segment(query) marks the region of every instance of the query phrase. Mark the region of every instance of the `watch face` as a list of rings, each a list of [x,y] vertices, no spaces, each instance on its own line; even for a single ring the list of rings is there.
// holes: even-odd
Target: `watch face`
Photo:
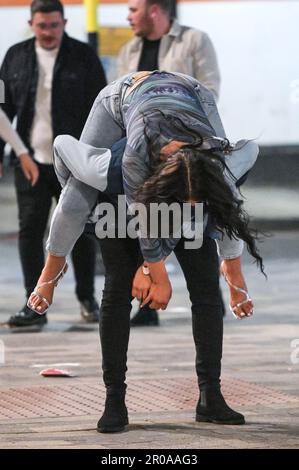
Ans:
[[[142,268],[143,274],[148,275],[150,274],[149,268],[143,265]]]

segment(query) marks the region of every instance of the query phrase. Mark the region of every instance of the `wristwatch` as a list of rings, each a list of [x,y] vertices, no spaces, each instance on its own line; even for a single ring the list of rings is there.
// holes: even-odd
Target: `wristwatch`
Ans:
[[[148,266],[142,265],[142,271],[144,275],[150,275],[150,271]]]

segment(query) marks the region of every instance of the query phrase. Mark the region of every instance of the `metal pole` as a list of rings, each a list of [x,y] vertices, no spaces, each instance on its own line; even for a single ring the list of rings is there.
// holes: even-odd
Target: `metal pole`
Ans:
[[[88,42],[90,46],[94,49],[96,53],[99,53],[99,44],[98,29],[97,14],[97,10],[98,0],[84,0],[85,7],[86,11],[86,29],[88,38]]]

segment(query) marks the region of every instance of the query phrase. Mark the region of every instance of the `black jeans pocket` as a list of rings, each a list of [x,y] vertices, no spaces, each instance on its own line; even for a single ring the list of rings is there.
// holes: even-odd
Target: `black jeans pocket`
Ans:
[[[33,188],[32,187],[31,182],[28,180],[26,178],[24,174],[20,165],[19,165],[15,167],[15,171],[14,175],[15,179],[15,185],[18,192],[24,192],[28,191]]]

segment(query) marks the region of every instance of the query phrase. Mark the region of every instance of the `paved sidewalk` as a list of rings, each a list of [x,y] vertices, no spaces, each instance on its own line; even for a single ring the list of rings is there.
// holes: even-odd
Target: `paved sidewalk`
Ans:
[[[190,320],[189,303],[181,274],[175,264],[171,266],[175,295],[167,311],[161,314],[161,327],[132,329],[129,356],[128,391],[128,404],[130,415],[130,425],[127,432],[115,435],[97,434],[95,427],[104,405],[104,390],[100,380],[98,326],[82,324],[79,319],[78,306],[72,294],[73,284],[71,271],[57,289],[56,299],[49,317],[49,324],[41,332],[10,330],[2,323],[22,304],[21,277],[19,273],[15,239],[0,241],[0,265],[1,339],[5,349],[5,362],[0,368],[1,379],[0,398],[0,448],[31,448],[166,449],[241,448],[299,448],[298,408],[299,404],[298,377],[299,341],[297,294],[299,277],[298,268],[298,232],[278,232],[265,242],[264,253],[269,280],[265,280],[247,260],[245,270],[249,287],[256,304],[254,318],[237,322],[230,314],[225,320],[224,358],[223,363],[223,390],[230,404],[245,414],[248,422],[245,426],[223,426],[194,422],[194,412],[197,396],[194,368],[194,354]],[[77,374],[72,378],[44,378],[39,375],[40,370],[51,364],[59,364]],[[100,275],[97,279],[98,292],[102,289],[103,279]]]
[[[299,354],[298,299],[299,272],[298,268],[299,230],[274,231],[261,247],[269,279],[265,281],[245,254],[245,273],[250,292],[255,301],[255,315],[250,319],[236,321],[230,313],[225,319],[223,374],[223,391],[229,403],[246,415],[247,423],[243,426],[223,426],[194,422],[194,410],[198,396],[194,370],[194,350],[192,338],[189,301],[182,276],[173,258],[168,263],[174,288],[174,295],[167,311],[160,314],[161,327],[132,329],[130,342],[128,382],[128,405],[130,416],[130,425],[127,432],[113,435],[97,434],[96,423],[103,409],[104,389],[100,379],[100,350],[97,325],[88,325],[80,321],[78,305],[73,295],[74,285],[71,270],[57,289],[54,304],[49,314],[49,324],[41,330],[10,330],[4,322],[23,304],[22,280],[17,252],[17,218],[13,192],[8,179],[0,187],[0,363],[0,448],[76,448],[121,449],[288,448],[299,448],[299,393],[298,388]],[[298,197],[287,193],[271,195],[270,201],[254,190],[256,202],[252,209],[258,214],[273,221],[278,214],[284,214],[287,221],[296,219]],[[74,372],[75,378],[44,378],[39,375],[40,370],[54,364]],[[97,292],[101,292],[104,277],[97,276]]]

